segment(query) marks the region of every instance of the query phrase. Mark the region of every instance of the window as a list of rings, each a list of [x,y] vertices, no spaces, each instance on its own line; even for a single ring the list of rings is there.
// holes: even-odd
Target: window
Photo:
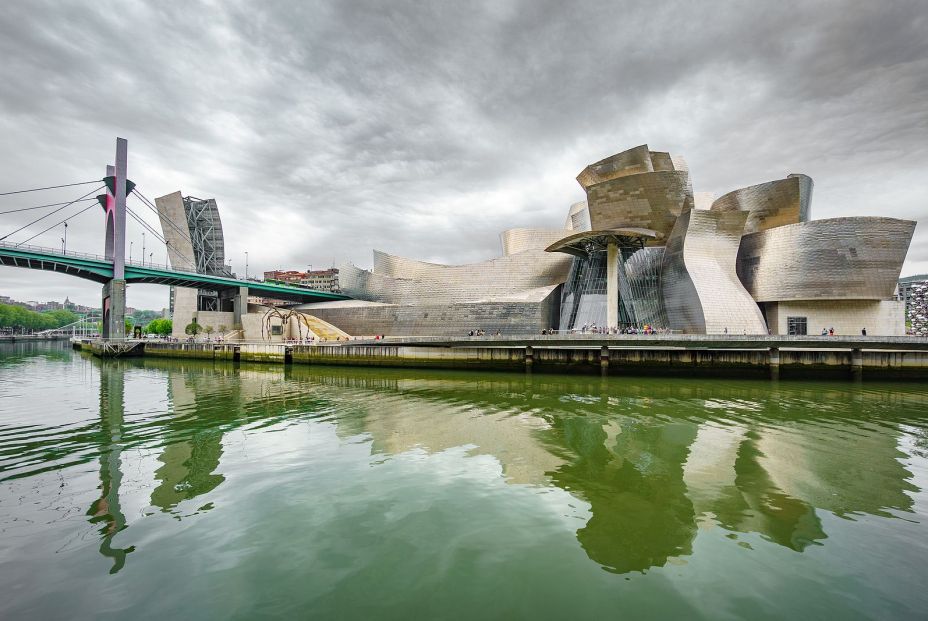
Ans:
[[[797,335],[807,335],[807,317],[787,317],[787,323],[788,335],[792,336]]]
[[[271,328],[271,335],[274,336],[278,336],[282,335],[282,325],[272,325]]]

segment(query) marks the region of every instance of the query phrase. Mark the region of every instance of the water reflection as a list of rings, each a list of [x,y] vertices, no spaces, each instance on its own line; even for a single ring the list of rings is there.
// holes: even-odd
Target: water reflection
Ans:
[[[552,474],[553,483],[591,503],[592,516],[585,526],[577,531],[577,538],[589,557],[610,571],[621,573],[662,566],[671,558],[691,554],[696,528],[694,509],[683,480],[683,466],[697,431],[696,425],[686,421],[656,422],[651,420],[620,417],[603,424],[601,420],[584,417],[563,418],[557,417],[552,434],[577,456]]]
[[[121,464],[121,440],[124,418],[124,375],[121,369],[105,366],[101,367],[99,392],[100,438],[99,462],[100,496],[91,505],[87,512],[91,523],[100,525],[101,543],[99,549],[102,555],[114,561],[110,573],[117,573],[125,564],[127,554],[133,551],[133,547],[117,548],[112,545],[114,536],[120,531],[126,528],[126,519],[120,507],[120,487],[122,479]]]
[[[430,454],[467,446],[470,455],[492,456],[509,485],[560,488],[589,505],[589,519],[575,530],[578,544],[591,560],[613,573],[642,572],[690,557],[700,529],[724,528],[736,540],[739,534],[757,534],[768,542],[799,553],[827,541],[822,511],[851,519],[860,513],[890,518],[913,509],[913,486],[900,445],[901,426],[911,425],[923,432],[928,395],[919,385],[895,385],[892,390],[864,385],[586,378],[298,367],[248,366],[154,360],[105,362],[86,358],[99,373],[99,420],[78,422],[60,433],[52,427],[20,433],[11,426],[0,436],[0,480],[26,478],[65,465],[97,461],[100,493],[87,512],[100,535],[99,553],[112,560],[111,574],[122,569],[133,546],[119,547],[113,540],[128,527],[120,499],[125,451],[148,449],[147,475],[153,483],[146,494],[153,511],[166,512],[179,519],[216,506],[216,491],[228,481],[223,464],[228,434],[314,419],[332,421],[341,440],[366,443],[370,454],[389,458],[421,449]],[[126,414],[127,377],[164,393],[158,410]]]
[[[154,476],[159,483],[151,495],[151,504],[165,511],[172,511],[181,501],[189,500],[213,490],[226,479],[214,471],[218,468],[222,451],[222,432],[213,426],[194,431],[189,438],[177,441],[165,446],[157,458],[163,465],[155,471]],[[171,412],[183,412],[197,411],[197,393],[194,386],[184,375],[172,374],[167,381],[168,399]],[[209,398],[211,391],[202,391],[203,397]],[[177,426],[176,422],[167,422],[167,426]]]

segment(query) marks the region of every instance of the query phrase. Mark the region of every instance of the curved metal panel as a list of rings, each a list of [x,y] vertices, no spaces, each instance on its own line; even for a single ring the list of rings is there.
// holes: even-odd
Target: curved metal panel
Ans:
[[[586,201],[582,201],[571,205],[565,225],[565,230],[578,232],[586,231],[591,229],[589,213]]]
[[[789,225],[747,235],[742,240],[737,263],[738,277],[756,301],[835,299],[888,299],[892,297],[916,225],[914,221],[876,217],[851,217],[819,220]]]
[[[688,333],[705,333],[705,319],[700,298],[686,268],[684,253],[685,241],[690,214],[694,212],[689,212],[678,219],[668,239],[663,253],[660,282],[663,300],[669,327],[675,330],[681,330]]]
[[[745,228],[745,235],[786,225],[809,221],[813,181],[809,176],[798,174],[790,174],[787,178],[738,189],[724,195],[712,203],[711,210],[727,212],[734,211],[745,211],[749,213]]]
[[[591,226],[595,230],[635,227],[657,230],[665,239],[670,233],[676,220],[680,215],[693,209],[694,203],[693,194],[687,171],[662,171],[621,177],[586,187]]]
[[[373,273],[349,264],[339,268],[340,286],[344,293],[357,299],[402,304],[418,304],[442,302],[460,302],[507,297],[525,290],[560,284],[566,280],[571,261],[570,257],[537,250],[526,250],[518,253],[474,264],[450,266],[423,262],[375,251],[375,266]]]
[[[761,311],[739,280],[736,271],[736,263],[741,236],[748,212],[692,211],[680,217],[668,241],[661,278],[668,320],[673,328],[690,332],[748,334],[766,334],[767,330]]]
[[[503,255],[513,255],[526,250],[543,250],[551,244],[564,236],[565,230],[551,229],[515,228],[503,231],[500,235]]]
[[[592,185],[604,182],[613,179],[629,175],[651,172],[655,171],[648,145],[644,144],[613,155],[587,166],[577,177],[577,181],[585,189]]]

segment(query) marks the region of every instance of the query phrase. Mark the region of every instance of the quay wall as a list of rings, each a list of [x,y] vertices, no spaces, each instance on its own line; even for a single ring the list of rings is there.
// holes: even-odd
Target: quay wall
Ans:
[[[522,371],[526,370],[556,373],[601,373],[611,375],[656,375],[778,377],[787,378],[840,378],[861,376],[872,379],[928,379],[928,351],[899,351],[820,349],[731,349],[635,347],[631,348],[565,347],[369,345],[293,345],[275,344],[145,343],[144,356],[239,362],[292,364]]]

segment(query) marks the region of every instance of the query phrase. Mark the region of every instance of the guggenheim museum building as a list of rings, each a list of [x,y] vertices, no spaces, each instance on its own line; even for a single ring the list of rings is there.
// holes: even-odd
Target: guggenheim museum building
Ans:
[[[463,335],[476,329],[506,334],[537,333],[544,329],[571,330],[644,327],[698,334],[815,334],[829,328],[840,334],[904,335],[904,303],[896,297],[896,286],[916,222],[886,217],[844,217],[816,220],[812,218],[813,180],[802,173],[731,191],[717,199],[695,192],[683,158],[641,145],[589,165],[577,177],[587,200],[570,206],[563,229],[510,229],[501,233],[502,256],[479,263],[463,265],[436,264],[374,250],[371,271],[350,264],[338,266],[341,291],[354,299],[303,305],[297,311],[313,315],[351,335]]]

